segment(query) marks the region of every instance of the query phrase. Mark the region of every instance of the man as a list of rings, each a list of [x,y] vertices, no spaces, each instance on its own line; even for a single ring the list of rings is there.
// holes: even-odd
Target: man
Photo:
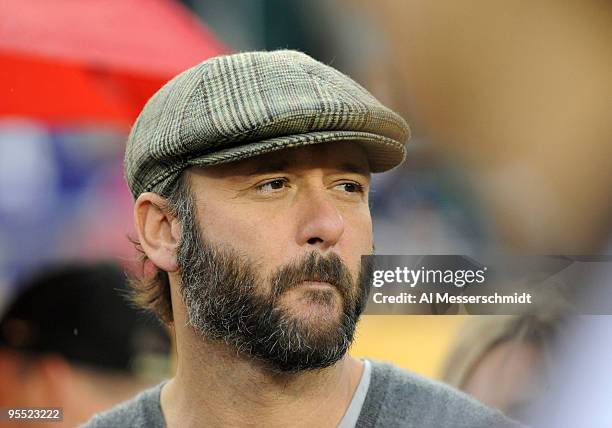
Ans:
[[[126,156],[126,177],[136,201],[134,211],[140,249],[158,270],[153,281],[138,285],[137,298],[172,326],[177,346],[177,373],[171,380],[96,418],[86,426],[198,427],[221,426],[387,427],[392,426],[442,427],[447,426],[478,427],[502,426],[509,422],[500,414],[451,389],[383,363],[354,359],[347,354],[358,318],[368,297],[370,269],[361,265],[361,256],[372,253],[373,245],[368,196],[370,173],[388,170],[403,162],[409,129],[403,119],[385,107],[351,79],[301,53],[292,51],[245,53],[214,58],[189,69],[169,82],[148,102],[130,134]]]
[[[0,408],[60,407],[63,413],[61,422],[49,420],[49,427],[74,427],[86,421],[95,413],[109,408],[166,377],[170,344],[167,332],[154,320],[148,319],[129,306],[123,295],[129,292],[125,275],[120,267],[111,262],[75,263],[46,266],[17,286],[19,293],[2,314],[0,324]],[[40,427],[41,420],[12,420],[15,427],[31,426]]]

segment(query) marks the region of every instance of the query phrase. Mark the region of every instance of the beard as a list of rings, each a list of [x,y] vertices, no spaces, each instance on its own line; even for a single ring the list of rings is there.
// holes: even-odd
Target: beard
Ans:
[[[347,352],[353,340],[357,321],[364,308],[371,287],[372,263],[363,262],[357,281],[353,280],[350,272],[340,257],[333,252],[325,258],[315,251],[278,268],[269,278],[264,279],[257,273],[256,264],[233,248],[216,246],[205,240],[191,211],[182,221],[182,235],[176,256],[181,276],[181,294],[187,310],[189,324],[202,338],[223,342],[237,350],[241,354],[261,363],[267,370],[278,373],[292,373],[329,367],[341,359]],[[333,288],[304,290],[300,300],[317,309],[302,317],[292,314],[292,309],[281,301],[285,294],[305,281],[328,282]],[[336,307],[340,303],[341,311]]]

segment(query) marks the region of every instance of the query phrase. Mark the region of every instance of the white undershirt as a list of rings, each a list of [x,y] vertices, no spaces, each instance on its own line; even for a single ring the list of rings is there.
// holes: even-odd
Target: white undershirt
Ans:
[[[343,417],[338,426],[338,428],[354,428],[357,422],[367,394],[369,387],[371,375],[371,363],[366,359],[363,360],[364,366],[361,378],[358,386],[354,393],[353,397]]]

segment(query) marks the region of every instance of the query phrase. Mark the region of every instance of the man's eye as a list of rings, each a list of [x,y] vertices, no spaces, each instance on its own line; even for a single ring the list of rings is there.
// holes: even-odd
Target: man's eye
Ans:
[[[365,192],[363,186],[357,183],[353,182],[345,182],[347,183],[342,183],[337,186],[341,187],[343,191],[350,193],[361,193]]]
[[[276,180],[269,181],[258,186],[257,187],[258,190],[264,192],[272,192],[280,190],[284,188],[286,184],[286,180],[284,179],[274,179]]]

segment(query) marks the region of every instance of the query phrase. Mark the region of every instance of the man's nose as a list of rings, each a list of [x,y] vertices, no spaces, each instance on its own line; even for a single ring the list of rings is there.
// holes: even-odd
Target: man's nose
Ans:
[[[299,246],[305,246],[317,247],[323,250],[334,246],[340,239],[344,231],[344,219],[331,195],[324,189],[318,190],[311,190],[300,196],[296,211],[298,228],[297,233],[297,240]]]

